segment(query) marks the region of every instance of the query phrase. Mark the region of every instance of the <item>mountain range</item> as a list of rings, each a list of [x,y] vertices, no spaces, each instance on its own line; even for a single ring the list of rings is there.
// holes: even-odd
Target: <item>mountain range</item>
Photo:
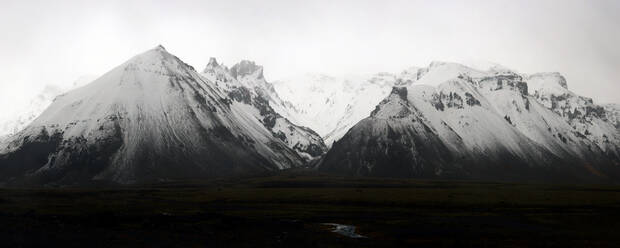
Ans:
[[[439,177],[499,180],[570,181],[602,181],[618,179],[620,135],[615,114],[596,104],[591,99],[579,96],[570,91],[563,76],[557,73],[541,73],[530,75],[522,75],[503,68],[492,68],[485,72],[455,63],[434,62],[425,68],[420,68],[412,83],[404,87],[395,87],[387,98],[383,99],[370,115],[351,128],[346,135],[334,144],[321,163],[320,170],[359,175],[419,177]]]
[[[279,119],[265,100],[242,86],[227,88],[221,82],[236,84],[247,73],[242,65],[222,72],[223,80],[211,81],[165,50],[161,45],[142,54],[136,56],[105,74],[91,83],[58,96],[50,106],[26,128],[4,140],[0,154],[0,179],[14,184],[86,184],[96,182],[134,183],[180,179],[213,177],[304,166],[306,160],[288,144],[286,139],[295,135],[283,137],[276,130],[293,128],[284,135],[296,132],[307,132],[303,136],[307,141],[316,138],[318,143],[298,145],[296,149],[307,151],[324,147],[320,138],[307,129],[299,128]]]
[[[301,167],[311,167],[323,172],[347,175],[368,176],[535,181],[607,182],[620,180],[620,107],[616,105],[596,105],[593,100],[571,92],[565,79],[560,73],[521,74],[496,64],[483,69],[455,63],[435,62],[426,67],[412,67],[399,73],[381,73],[340,77],[312,74],[271,82],[265,79],[262,66],[244,60],[228,68],[212,58],[201,73],[159,46],[134,57],[88,84],[58,95],[54,92],[46,95],[45,111],[33,107],[29,118],[0,141],[0,180],[6,184],[63,185],[103,182],[124,184],[217,177]]]

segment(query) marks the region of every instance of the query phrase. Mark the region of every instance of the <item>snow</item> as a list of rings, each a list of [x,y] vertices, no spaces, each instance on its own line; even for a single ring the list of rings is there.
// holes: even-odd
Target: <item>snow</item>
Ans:
[[[525,159],[532,159],[532,147],[541,146],[556,156],[584,158],[595,147],[609,151],[617,148],[605,144],[605,138],[618,145],[617,123],[589,117],[581,121],[572,121],[567,118],[577,111],[584,113],[596,108],[590,99],[578,96],[568,90],[565,78],[559,73],[549,73],[521,74],[499,64],[482,61],[463,64],[435,61],[427,67],[411,67],[398,74],[385,73],[373,75],[362,75],[343,77],[336,77],[324,75],[307,75],[275,82],[275,88],[283,100],[291,103],[287,110],[292,118],[317,131],[330,145],[347,133],[349,129],[372,112],[377,104],[387,97],[393,86],[408,86],[409,101],[414,107],[411,111],[421,112],[448,144],[453,143],[456,136],[460,137],[469,152],[507,149]],[[439,111],[434,105],[442,95],[447,96],[452,93],[457,94],[464,99],[466,92],[481,102],[479,106],[469,106],[464,104],[462,108],[449,108]],[[397,116],[401,105],[383,105],[382,113],[388,116]],[[395,113],[384,113],[392,108]],[[444,123],[451,127],[446,130]],[[372,81],[372,77],[382,79]],[[375,118],[382,118],[380,113]]]
[[[620,104],[605,104],[604,107],[606,111],[608,120],[612,122],[616,127],[616,128],[620,127]]]
[[[20,131],[33,121],[37,117],[52,103],[57,96],[72,89],[80,87],[93,81],[97,76],[92,75],[82,75],[72,83],[70,87],[65,87],[54,85],[46,85],[35,97],[31,99],[27,107],[15,107],[10,110],[4,111],[2,116],[0,116],[0,137],[8,137]]]
[[[29,136],[38,136],[43,127],[50,133],[60,132],[64,141],[53,156],[57,158],[38,169],[38,173],[68,166],[69,156],[79,155],[72,153],[63,153],[64,149],[81,150],[82,139],[87,147],[99,147],[116,138],[116,131],[120,132],[122,145],[110,158],[108,166],[93,178],[129,183],[141,177],[135,173],[148,164],[140,162],[144,153],[153,158],[159,156],[182,156],[178,159],[189,159],[198,166],[217,166],[220,157],[229,157],[228,163],[237,168],[242,165],[270,169],[280,169],[300,166],[304,163],[299,156],[283,142],[273,137],[272,133],[256,119],[256,109],[234,102],[228,104],[226,91],[200,75],[161,46],[134,57],[90,83],[61,95],[37,118],[27,128],[5,141],[4,148],[0,148],[0,155],[17,150]],[[237,140],[231,143],[230,138]]]
[[[326,144],[330,145],[344,135],[350,127],[362,119],[368,116],[378,103],[389,94],[396,81],[396,76],[385,73],[370,75],[353,75],[337,77],[315,74],[310,74],[278,81],[274,83],[275,90],[288,105],[283,106],[288,109],[284,112],[289,119],[295,120],[303,126],[307,126],[317,132],[325,140]]]
[[[291,148],[296,150],[298,154],[307,160],[313,160],[318,158],[322,153],[326,152],[326,148],[320,136],[316,134],[311,130],[298,125],[301,123],[293,116],[289,114],[290,109],[287,107],[287,103],[282,100],[271,83],[267,82],[263,75],[263,67],[251,61],[244,60],[236,64],[229,69],[218,64],[216,58],[211,58],[208,65],[201,75],[219,85],[223,90],[230,94],[242,88],[247,89],[249,99],[244,99],[252,103],[246,102],[242,104],[258,120],[262,120],[272,115],[275,119],[273,125],[266,123],[261,124],[271,130],[272,134],[282,140]],[[260,104],[260,99],[266,99],[271,109],[257,109],[264,107],[252,105]],[[318,155],[317,149],[322,151]]]
[[[620,156],[619,107],[615,105],[598,106],[590,99],[569,91],[565,78],[559,73],[520,74],[498,64],[488,63],[465,65],[447,62],[432,62],[427,68],[411,67],[397,74],[385,73],[339,76],[309,74],[269,83],[263,76],[263,67],[245,59],[229,69],[212,58],[203,72],[199,73],[160,46],[134,57],[95,80],[83,86],[79,82],[69,91],[49,86],[33,101],[29,111],[3,118],[0,124],[0,155],[14,151],[29,137],[39,135],[43,127],[49,133],[59,132],[68,146],[83,139],[87,146],[95,146],[114,137],[117,128],[122,134],[123,147],[111,157],[112,165],[95,177],[125,182],[132,180],[137,164],[135,156],[148,147],[156,154],[164,153],[174,147],[181,147],[185,155],[209,154],[213,142],[231,157],[240,158],[239,163],[261,161],[261,166],[278,169],[300,166],[306,161],[318,159],[326,149],[323,140],[329,147],[344,136],[367,135],[381,137],[385,140],[392,129],[426,142],[439,142],[455,154],[464,157],[501,159],[506,153],[533,164],[538,164],[554,157],[584,161],[602,154]],[[66,147],[61,147],[54,156],[58,163],[70,160],[61,153]],[[229,133],[242,144],[216,139]],[[200,133],[218,133],[213,140],[205,140]],[[50,160],[39,171],[54,169],[55,163]],[[210,156],[201,156],[198,162],[213,163]],[[370,137],[350,137],[349,141],[362,142]],[[398,142],[410,142],[401,137]],[[87,83],[91,79],[78,80]]]
[[[559,95],[567,93],[568,91],[566,80],[562,75],[556,72],[551,73],[538,73],[526,76],[526,78],[528,85],[528,93],[532,95],[538,94],[542,95],[547,94],[552,94]]]
[[[410,161],[411,165],[401,165],[421,171],[430,163],[440,163],[434,173],[441,174],[445,167],[455,166],[455,161],[441,165],[441,158],[433,154],[421,155],[430,151],[441,151],[444,144],[449,149],[452,156],[462,158],[457,161],[473,160],[477,164],[495,164],[509,158],[529,166],[544,166],[557,165],[559,160],[563,166],[580,162],[588,164],[603,160],[597,166],[611,163],[619,157],[620,135],[613,106],[602,107],[594,104],[591,99],[577,95],[568,90],[564,77],[557,73],[520,74],[498,65],[492,65],[482,70],[455,63],[434,62],[425,68],[411,68],[402,73],[400,79],[407,78],[406,88],[394,88],[389,96],[383,99],[369,118],[364,119],[352,127],[339,144],[326,155],[327,159],[319,168],[341,168],[335,170],[359,170],[372,172],[375,165],[388,161]],[[390,148],[400,147],[395,149],[400,152],[397,160],[386,157]],[[350,148],[369,151],[374,157],[368,157],[367,152],[363,154]],[[412,173],[410,169],[403,169]]]
[[[481,76],[483,72],[456,63],[434,62],[428,68],[411,67],[397,74],[387,73],[381,73],[365,75],[350,75],[337,77],[318,74],[309,74],[282,80],[274,82],[275,89],[281,98],[291,105],[285,105],[285,110],[280,111],[289,118],[316,131],[325,141],[329,145],[341,138],[351,127],[364,118],[368,117],[378,103],[386,97],[394,86],[404,86],[414,84],[421,84],[434,86],[462,75]]]
[[[56,86],[51,85],[47,85],[36,97],[31,100],[27,108],[15,110],[10,113],[8,109],[0,119],[0,136],[9,136],[21,130],[30,123],[46,108],[51,104],[53,100],[58,94],[62,93],[62,89]]]
[[[466,75],[470,77],[480,77],[484,75],[484,73],[475,69],[459,64],[455,63],[434,61],[425,70],[420,79],[415,82],[417,84],[422,84],[434,86],[437,86],[445,82],[453,79],[458,77],[462,75]]]
[[[493,110],[493,104],[484,97],[474,85],[464,80],[456,78],[442,83],[436,87],[435,92],[431,92],[431,96],[457,94],[464,100],[467,93],[471,94],[474,98],[480,101],[480,105],[469,105],[465,103],[460,107],[452,107],[446,106],[443,111],[435,108],[429,98],[424,99],[410,97],[409,101],[413,103],[423,115],[427,117],[434,128],[439,131],[438,133],[446,143],[450,144],[454,147],[458,147],[458,144],[452,144],[455,141],[454,132],[460,137],[468,153],[475,153],[486,152],[491,154],[499,152],[505,148],[525,158],[529,158],[531,151],[530,142],[504,119]],[[410,88],[411,96],[424,94],[428,97],[428,92],[430,88],[420,88],[415,86]],[[420,89],[423,93],[415,93]],[[457,150],[462,153],[462,149]]]

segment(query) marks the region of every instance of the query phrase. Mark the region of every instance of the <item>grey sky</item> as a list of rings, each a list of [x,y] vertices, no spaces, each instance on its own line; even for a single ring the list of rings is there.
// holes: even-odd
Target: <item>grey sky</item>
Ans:
[[[0,10],[0,106],[16,106],[23,103],[27,97],[47,84],[69,84],[83,74],[101,74],[129,58],[160,43],[183,60],[201,70],[212,55],[229,66],[241,59],[249,59],[265,66],[265,76],[270,80],[307,72],[321,72],[335,74],[387,71],[396,72],[411,66],[426,66],[433,60],[455,61],[474,60],[493,61],[522,72],[559,71],[567,77],[569,88],[580,94],[594,98],[596,102],[620,102],[620,1],[539,1],[392,1],[388,0],[366,1],[290,1],[46,1],[11,1],[3,1]]]

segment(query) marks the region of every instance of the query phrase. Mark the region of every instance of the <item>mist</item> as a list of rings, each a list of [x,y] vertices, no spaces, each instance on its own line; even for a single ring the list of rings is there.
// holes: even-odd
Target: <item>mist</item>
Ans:
[[[220,62],[231,65],[242,59],[253,60],[265,67],[265,77],[270,81],[310,72],[334,74],[397,72],[412,66],[426,66],[433,60],[462,62],[469,61],[488,61],[497,63],[523,73],[557,71],[566,76],[569,88],[579,94],[594,98],[596,103],[620,102],[619,92],[620,64],[620,30],[617,26],[620,21],[620,1],[334,1],[327,1],[45,1],[4,1],[0,14],[0,32],[4,35],[0,40],[0,105],[18,109],[47,84],[70,85],[82,75],[101,75],[134,55],[161,44],[169,51],[200,70],[207,64],[209,57],[217,57]]]

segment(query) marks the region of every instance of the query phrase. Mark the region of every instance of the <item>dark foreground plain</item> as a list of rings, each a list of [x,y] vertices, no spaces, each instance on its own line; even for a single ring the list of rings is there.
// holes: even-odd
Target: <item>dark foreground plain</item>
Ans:
[[[620,243],[620,185],[558,185],[372,178],[346,178],[321,175],[310,172],[290,171],[274,175],[201,181],[175,182],[127,187],[83,188],[0,189],[0,238],[3,247],[55,246],[72,247],[498,247],[618,247]],[[356,233],[366,238],[352,238],[333,232],[333,227],[323,223],[335,223],[356,226]]]

